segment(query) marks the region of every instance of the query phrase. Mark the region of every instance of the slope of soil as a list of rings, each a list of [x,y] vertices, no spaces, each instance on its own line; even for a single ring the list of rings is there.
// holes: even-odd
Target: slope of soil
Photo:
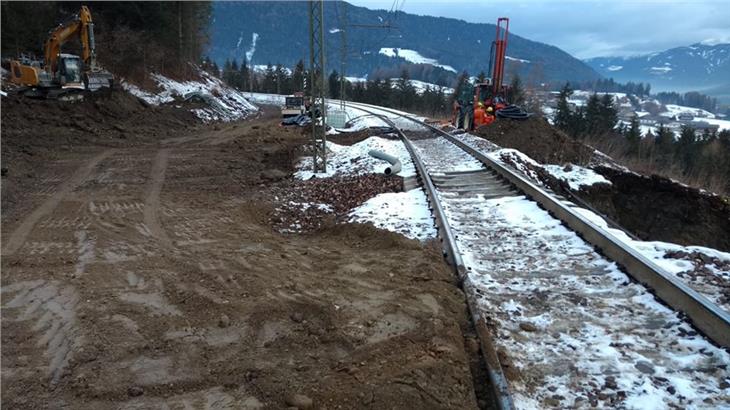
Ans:
[[[612,185],[601,184],[583,188],[574,194],[601,213],[641,239],[663,241],[686,245],[701,245],[725,251],[730,251],[730,203],[728,199],[693,188],[656,175],[644,176],[611,166],[594,165],[604,163],[607,159],[594,155],[594,149],[570,138],[541,119],[533,118],[526,121],[503,120],[477,129],[477,134],[503,147],[517,149],[543,164],[594,164],[592,169],[611,181]],[[561,193],[571,190],[567,184],[542,172],[541,177],[554,190]]]
[[[281,235],[268,220],[276,204],[271,185],[284,187],[305,136],[298,130],[277,127],[278,118],[207,127],[174,125],[177,114],[133,109],[128,120],[111,113],[97,123],[84,119],[71,119],[100,129],[98,133],[80,131],[75,125],[56,125],[46,133],[40,125],[27,132],[19,126],[6,127],[6,118],[31,118],[33,114],[6,113],[3,103],[3,164],[12,163],[11,171],[22,166],[15,156],[29,155],[21,170],[33,176],[18,179],[11,209],[3,208],[2,293],[2,407],[19,409],[58,408],[93,409],[176,408],[477,408],[470,366],[478,348],[474,339],[463,336],[468,324],[464,299],[437,249],[370,226],[328,224],[307,234]],[[108,125],[118,122],[129,129],[125,144]],[[50,126],[57,107],[41,114]],[[21,152],[26,144],[33,155]]]
[[[611,181],[611,187],[604,184],[585,187],[579,194],[601,213],[616,221],[622,226],[629,227],[634,234],[643,240],[656,240],[686,245],[700,245],[724,251],[730,251],[730,201],[726,198],[700,191],[660,176],[653,175],[649,177],[608,167],[596,167],[595,171],[601,174]]]
[[[540,118],[532,117],[525,120],[512,120],[500,119],[487,126],[482,126],[476,130],[476,134],[495,143],[504,148],[514,148],[526,154],[540,163],[551,164],[560,164],[568,162],[581,165],[588,164],[593,155],[594,149],[590,148],[575,140],[549,124],[546,120]]]

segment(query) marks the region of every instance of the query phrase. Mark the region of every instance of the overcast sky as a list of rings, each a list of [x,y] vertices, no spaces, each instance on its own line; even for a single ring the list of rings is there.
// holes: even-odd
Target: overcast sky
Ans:
[[[500,0],[465,1],[461,0],[397,0],[398,5],[407,13],[457,18],[471,22],[482,22],[495,23],[498,16],[510,17],[510,31],[527,38],[557,46],[579,58],[644,54],[699,42],[716,43],[730,43],[730,0],[641,0],[615,0],[611,1],[593,0]],[[395,0],[346,0],[353,4],[373,9],[391,9]]]

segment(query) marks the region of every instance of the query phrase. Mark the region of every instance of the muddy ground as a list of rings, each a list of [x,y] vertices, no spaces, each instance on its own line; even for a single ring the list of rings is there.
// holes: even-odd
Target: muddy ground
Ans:
[[[299,131],[278,127],[276,119],[264,117],[235,124],[200,126],[183,110],[145,109],[126,96],[113,96],[101,101],[80,103],[93,114],[82,117],[83,109],[52,107],[53,103],[2,101],[3,167],[9,169],[2,180],[2,406],[17,409],[72,408],[76,409],[205,408],[477,408],[472,370],[478,373],[478,345],[470,333],[464,298],[436,247],[363,225],[326,223],[309,233],[280,235],[271,220],[273,186],[292,183],[287,178],[304,138]]]
[[[730,200],[656,175],[645,176],[623,170],[603,157],[594,154],[594,149],[575,140],[550,125],[544,119],[532,118],[526,121],[503,120],[479,129],[475,133],[505,148],[513,148],[521,151],[541,163],[563,165],[570,163],[589,166],[610,181],[612,185],[600,184],[584,188],[579,191],[571,191],[568,185],[544,172],[539,172],[543,180],[556,192],[574,195],[587,203],[595,210],[641,239],[670,242],[685,245],[699,245],[730,252]]]

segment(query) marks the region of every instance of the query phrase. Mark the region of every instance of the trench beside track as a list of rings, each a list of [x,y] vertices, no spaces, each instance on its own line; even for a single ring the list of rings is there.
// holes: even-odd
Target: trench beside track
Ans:
[[[614,261],[634,279],[653,291],[657,298],[675,310],[684,314],[691,323],[711,340],[725,349],[730,348],[730,314],[722,309],[641,254],[620,241],[610,233],[599,227],[552,195],[513,170],[492,159],[441,129],[400,112],[366,104],[348,102],[352,107],[379,118],[397,133],[409,152],[425,190],[435,218],[445,257],[455,270],[460,280],[466,280],[467,272],[457,245],[456,239],[445,213],[437,192],[447,190],[457,193],[461,190],[478,192],[487,199],[517,192],[534,201],[610,259]],[[437,136],[442,137],[481,163],[484,169],[460,172],[438,173],[429,172],[413,144],[404,131],[392,119],[382,113],[396,116],[430,131]],[[471,312],[478,330],[490,377],[498,404],[502,408],[513,408],[506,379],[502,373],[495,347],[486,325],[478,314],[475,291],[468,286],[464,286]]]

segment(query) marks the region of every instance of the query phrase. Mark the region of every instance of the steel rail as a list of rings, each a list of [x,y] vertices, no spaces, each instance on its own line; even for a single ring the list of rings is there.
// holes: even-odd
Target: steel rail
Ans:
[[[703,295],[691,288],[649,259],[588,219],[567,206],[514,170],[492,159],[441,129],[400,112],[375,106],[365,105],[383,112],[388,112],[418,124],[435,132],[471,155],[487,167],[495,171],[527,196],[532,199],[601,252],[622,267],[625,272],[652,291],[661,301],[675,310],[684,314],[692,324],[714,342],[725,349],[730,349],[730,313],[726,312]]]
[[[413,160],[417,173],[423,184],[431,210],[434,215],[439,235],[444,257],[456,273],[461,287],[466,294],[467,305],[474,322],[485,362],[492,391],[498,408],[502,410],[510,410],[514,409],[513,401],[509,392],[507,380],[502,371],[496,348],[486,323],[479,313],[478,306],[478,298],[474,287],[464,283],[469,281],[466,269],[457,245],[456,240],[442,206],[435,186],[425,166],[411,142],[400,128],[399,128],[386,116],[358,107],[352,107],[376,116],[391,127],[399,136]]]

